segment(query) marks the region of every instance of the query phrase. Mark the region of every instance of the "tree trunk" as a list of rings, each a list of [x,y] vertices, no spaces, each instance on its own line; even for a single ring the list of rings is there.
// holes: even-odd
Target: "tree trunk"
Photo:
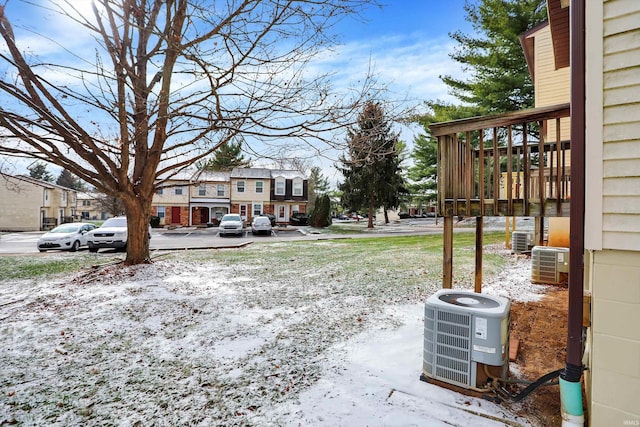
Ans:
[[[384,214],[385,224],[389,224],[389,222],[388,211],[386,207],[384,209]]]
[[[127,227],[128,231],[127,240],[127,254],[124,262],[126,266],[150,262],[150,238],[149,231],[150,203],[146,203],[142,200],[135,198],[131,201],[124,201],[127,220]]]
[[[373,219],[375,213],[374,210],[374,199],[372,195],[369,199],[369,206],[368,223],[367,227],[370,228],[374,228]]]

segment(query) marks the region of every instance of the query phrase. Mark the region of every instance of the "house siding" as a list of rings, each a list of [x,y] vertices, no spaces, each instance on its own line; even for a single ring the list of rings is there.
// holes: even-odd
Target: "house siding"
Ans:
[[[190,225],[189,210],[189,203],[191,187],[191,183],[183,179],[178,180],[169,180],[164,183],[165,187],[162,190],[162,194],[154,193],[150,215],[158,215],[158,207],[163,207],[165,211],[165,216],[161,220],[160,225],[186,226]],[[176,194],[176,189],[180,190],[182,194]]]
[[[535,107],[540,107],[556,105],[566,103],[570,101],[570,67],[556,68],[550,27],[547,25],[534,34],[535,66],[534,78],[535,92]],[[570,137],[570,122],[568,118],[561,120],[561,140],[568,140]],[[547,131],[547,141],[556,141],[556,126],[555,122],[550,122]]]
[[[604,85],[603,96],[603,198],[604,202],[602,240],[604,249],[640,250],[640,147],[640,29],[638,25],[640,21],[640,2],[608,1],[603,4],[603,78]],[[620,234],[626,234],[622,240]]]
[[[44,205],[44,193],[46,190],[33,184],[6,176],[0,176],[0,231],[36,231],[41,229],[40,216],[41,209]]]
[[[601,2],[587,2],[586,17],[586,90],[586,167],[585,258],[587,286],[591,292],[591,325],[589,329],[587,362],[589,370],[585,374],[590,425],[598,426],[621,425],[636,425],[640,420],[640,328],[640,196],[640,0],[614,0]]]
[[[64,222],[70,222],[78,219],[77,215],[77,194],[75,190],[25,176],[15,176],[0,174],[0,231],[36,231],[52,228]],[[43,217],[47,219],[46,223],[42,222]]]
[[[592,253],[592,292],[593,310],[592,315],[590,367],[591,399],[591,425],[597,426],[614,425],[623,425],[627,422],[640,420],[640,407],[637,400],[640,395],[640,310],[640,251],[603,250]]]

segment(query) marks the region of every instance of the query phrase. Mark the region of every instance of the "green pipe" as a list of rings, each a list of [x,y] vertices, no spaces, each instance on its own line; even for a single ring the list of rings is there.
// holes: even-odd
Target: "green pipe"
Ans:
[[[584,426],[584,414],[582,402],[582,394],[581,383],[580,381],[576,382],[568,381],[560,377],[560,395],[562,419],[563,419],[562,426]]]

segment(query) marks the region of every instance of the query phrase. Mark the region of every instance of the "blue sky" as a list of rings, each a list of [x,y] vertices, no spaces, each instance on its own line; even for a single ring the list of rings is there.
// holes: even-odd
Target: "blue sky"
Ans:
[[[340,38],[343,44],[338,49],[334,58],[326,64],[329,68],[338,73],[337,79],[353,80],[364,74],[370,62],[379,80],[389,87],[388,97],[407,100],[406,104],[424,108],[424,101],[437,99],[455,102],[440,79],[441,75],[463,76],[459,64],[453,62],[449,56],[456,46],[448,33],[459,30],[468,35],[474,31],[465,19],[464,0],[449,0],[445,2],[433,0],[383,0],[383,8],[372,7],[367,10],[364,22],[351,18],[340,22],[336,29],[341,33]],[[402,140],[412,147],[413,139],[422,129],[418,127],[397,126]],[[341,176],[327,161],[323,169],[332,181],[340,180]]]
[[[404,105],[421,106],[425,100],[443,99],[453,101],[439,77],[443,75],[461,76],[461,68],[448,57],[455,45],[447,33],[458,30],[471,33],[470,24],[465,21],[464,0],[449,0],[445,2],[433,0],[380,0],[383,4],[382,8],[372,6],[367,9],[362,20],[347,18],[337,24],[336,29],[342,43],[330,52],[326,52],[311,64],[317,71],[334,73],[335,89],[346,88],[355,81],[364,78],[370,66],[379,82],[388,88],[387,98],[406,101]],[[54,20],[48,22],[48,28],[56,34],[65,34],[63,42],[68,52],[82,51],[87,37],[75,35],[70,29]],[[24,0],[10,0],[6,10],[15,24],[39,29],[32,15],[23,12]],[[33,46],[41,54],[60,50],[60,46],[54,43],[32,39]],[[401,128],[401,138],[411,146],[414,136],[421,130],[416,128]],[[337,178],[330,159],[323,162],[323,168],[332,180]],[[83,10],[88,4],[88,0],[72,0],[70,4],[79,5]],[[30,44],[31,37],[23,33],[23,46]]]
[[[340,31],[345,50],[351,54],[342,60],[354,65],[353,69],[362,71],[364,59],[371,60],[374,66],[374,71],[399,95],[406,92],[413,100],[437,99],[450,99],[444,86],[439,79],[440,75],[450,74],[460,76],[461,68],[448,57],[455,46],[448,33],[458,30],[468,33],[472,32],[471,26],[465,19],[464,0],[449,0],[445,2],[433,0],[382,0],[384,4],[382,8],[370,7],[364,16],[366,23],[352,18],[343,21],[335,28]]]

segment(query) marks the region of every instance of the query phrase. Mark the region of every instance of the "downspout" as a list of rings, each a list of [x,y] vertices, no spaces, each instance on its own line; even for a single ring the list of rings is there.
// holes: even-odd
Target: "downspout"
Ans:
[[[562,426],[584,426],[584,416],[581,387],[583,346],[582,339],[584,262],[585,165],[585,0],[572,0],[570,8],[571,60],[571,159],[572,163],[571,174],[570,227],[570,265],[568,299],[568,327],[566,365],[560,377],[560,391],[562,420]]]

